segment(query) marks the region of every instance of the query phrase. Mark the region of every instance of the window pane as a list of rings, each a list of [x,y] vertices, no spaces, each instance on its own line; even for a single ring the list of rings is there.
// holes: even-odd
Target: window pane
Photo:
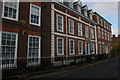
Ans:
[[[59,31],[62,31],[63,29],[63,16],[58,15],[57,18],[57,27]]]
[[[12,35],[12,40],[15,40],[16,39],[16,35]]]
[[[28,45],[29,50],[28,53],[29,51],[28,55],[28,59],[29,57],[28,62],[29,63],[34,62],[38,62],[38,60],[39,56],[38,58],[39,52],[39,46],[40,42],[39,44],[39,38],[38,37],[30,36],[29,39],[29,47]]]
[[[74,21],[69,19],[69,31],[72,35],[74,32]]]
[[[16,45],[15,46],[16,40],[16,35],[14,34],[8,33],[4,33],[3,31],[2,36],[2,48],[1,46],[2,50],[2,59],[4,59],[2,63],[3,64],[14,64],[15,51]],[[12,38],[12,36],[13,36],[13,37]],[[9,67],[9,66],[8,65],[8,67]]]
[[[89,36],[89,27],[87,26],[85,26],[85,37],[88,38]]]
[[[17,10],[18,3],[17,5],[18,2],[3,2],[5,3],[4,8],[4,16],[9,18],[16,19],[17,12],[18,8]]]
[[[78,23],[78,35],[81,36],[82,36],[82,24]]]
[[[70,40],[70,54],[74,54],[74,41],[72,40]]]
[[[78,46],[79,44],[79,54],[83,53],[82,52],[82,42],[79,42]]]
[[[58,39],[58,54],[63,54],[63,39]]]
[[[31,11],[30,9],[31,13],[31,20],[30,18],[31,22],[31,23],[35,24],[39,24],[39,20],[40,14],[39,16],[40,11],[39,13],[40,8],[34,5],[31,5]]]

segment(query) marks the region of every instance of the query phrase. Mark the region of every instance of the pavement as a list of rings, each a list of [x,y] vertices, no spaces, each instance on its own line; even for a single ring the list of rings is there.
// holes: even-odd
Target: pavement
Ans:
[[[106,61],[102,62],[94,64],[94,65],[87,66],[82,68],[80,68],[73,70],[68,71],[54,74],[50,75],[47,75],[43,77],[39,77],[39,76],[36,78],[31,80],[56,80],[60,79],[61,80],[66,79],[64,80],[69,79],[75,80],[78,79],[78,80],[85,79],[83,80],[88,79],[86,80],[90,79],[94,79],[96,80],[98,79],[103,80],[103,79],[107,80],[105,79],[112,80],[119,80],[119,75],[120,75],[119,71],[119,67],[118,69],[120,62],[120,60],[116,59],[112,59],[114,60]]]

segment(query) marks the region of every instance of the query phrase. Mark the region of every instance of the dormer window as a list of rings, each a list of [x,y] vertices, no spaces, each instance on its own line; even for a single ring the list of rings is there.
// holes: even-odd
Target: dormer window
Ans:
[[[74,9],[77,11],[81,13],[81,9],[82,3],[79,1],[75,2],[74,3]]]
[[[63,3],[63,0],[55,0],[53,1]]]
[[[87,5],[86,5],[82,7],[82,12],[87,18],[88,16],[88,12],[87,14],[88,9]]]
[[[92,20],[93,19],[92,16],[93,12],[91,8],[88,12],[88,17]]]
[[[63,0],[60,0],[61,3],[63,3]]]
[[[93,18],[91,13],[90,16],[91,21]]]
[[[87,16],[87,11],[85,9],[84,14],[87,18],[88,14]]]
[[[65,5],[71,8],[73,8],[73,0],[69,0],[69,2],[64,2]]]
[[[69,4],[70,3],[69,5],[72,9],[73,7],[73,0],[70,0]]]

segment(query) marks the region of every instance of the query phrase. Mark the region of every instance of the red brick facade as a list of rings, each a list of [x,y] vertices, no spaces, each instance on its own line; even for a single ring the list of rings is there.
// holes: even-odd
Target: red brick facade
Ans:
[[[92,13],[93,15],[93,19],[90,19],[81,13],[67,6],[62,3],[54,2],[44,2],[46,3],[38,2],[19,2],[19,4],[18,21],[16,21],[4,18],[3,16],[2,21],[2,28],[1,32],[10,32],[17,33],[18,35],[17,50],[16,55],[17,53],[17,67],[21,67],[21,66],[25,67],[27,66],[27,62],[28,48],[28,37],[29,35],[38,36],[40,37],[40,48],[39,46],[40,52],[40,66],[44,67],[46,66],[50,66],[52,63],[52,66],[57,66],[61,65],[62,61],[63,61],[65,65],[68,64],[69,64],[74,61],[74,57],[77,57],[77,60],[81,60],[80,56],[96,55],[103,54],[103,53],[107,54],[110,52],[111,48],[111,24],[103,18],[98,14],[96,13]],[[33,25],[29,23],[30,17],[30,4],[33,4],[41,8],[41,15],[40,20],[41,25],[39,26]],[[57,40],[58,38],[62,38],[63,42],[63,44],[62,46],[64,47],[63,52],[65,54],[61,55],[58,55],[58,44]],[[58,24],[57,19],[57,15],[59,15],[63,17],[63,32],[61,32],[57,30]],[[98,25],[98,21],[97,17],[101,18],[103,22],[106,21],[108,29],[107,29],[99,24]],[[70,26],[69,20],[72,20],[74,23],[74,28],[73,30],[74,34],[72,34],[69,32]],[[79,36],[78,33],[78,23],[80,23],[82,27],[82,36]],[[102,35],[103,36],[101,30],[105,30],[106,34],[107,35],[103,37],[106,38],[107,39],[102,39]],[[100,29],[100,38],[98,38],[98,26]],[[74,47],[72,43],[72,46],[71,48],[70,45],[71,45],[70,40],[73,40],[74,45]],[[72,47],[75,48],[73,49],[74,54],[71,55],[70,53],[72,52],[71,49]],[[81,47],[81,54],[79,54],[79,47]],[[82,44],[81,46],[78,45],[80,40]],[[104,47],[107,47],[106,51],[104,50],[103,52]],[[86,32],[86,27],[88,27],[88,32]],[[19,60],[19,58],[23,58],[23,60]],[[85,36],[88,34],[88,37]],[[93,34],[92,32],[91,30],[93,30]],[[1,34],[0,38],[2,36]]]

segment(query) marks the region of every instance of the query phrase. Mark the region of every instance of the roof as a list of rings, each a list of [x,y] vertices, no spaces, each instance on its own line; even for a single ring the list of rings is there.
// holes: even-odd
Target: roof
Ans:
[[[93,23],[94,24],[98,24],[93,20],[92,20],[85,16],[81,13],[80,13],[74,9],[67,6],[61,3],[57,2],[54,2],[61,7],[65,8],[65,9],[69,10],[74,13],[80,16]]]
[[[110,24],[111,25],[113,25],[109,22],[99,14],[96,12],[93,13],[97,15],[100,17]]]

